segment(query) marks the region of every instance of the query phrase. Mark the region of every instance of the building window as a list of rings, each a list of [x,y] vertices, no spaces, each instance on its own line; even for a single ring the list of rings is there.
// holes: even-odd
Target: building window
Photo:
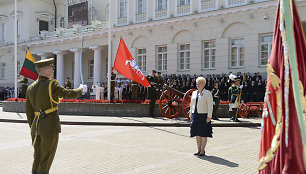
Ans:
[[[127,17],[127,0],[119,0],[119,16],[120,18],[125,17]]]
[[[117,15],[118,13],[117,21],[117,25],[119,26],[123,25],[127,25],[128,23],[128,0],[118,0],[117,3],[118,1],[117,8],[118,11]]]
[[[236,68],[245,66],[244,65],[244,38],[238,38],[236,39],[231,39],[231,68]]]
[[[267,34],[265,35],[261,35],[260,38],[260,66],[265,66],[268,62],[271,52],[272,48],[272,43],[273,35],[271,34]]]
[[[1,63],[1,74],[0,78],[1,80],[5,80],[5,70],[6,64],[5,63]]]
[[[135,16],[135,23],[143,22],[147,21],[147,2],[148,4],[147,0],[134,0],[136,1],[135,6],[136,11],[134,12],[136,13]]]
[[[156,10],[162,10],[167,9],[167,0],[157,0],[157,6]]]
[[[17,37],[18,41],[20,41],[21,35],[21,21],[19,18],[17,21]]]
[[[158,67],[156,68],[160,71],[166,71],[167,69],[167,46],[158,46],[157,49],[157,65]]]
[[[203,41],[203,50],[202,48],[203,52],[202,54],[203,62],[203,67],[201,68],[206,69],[210,69],[215,68],[215,64],[216,48],[216,42],[215,40],[212,40],[208,41]]]
[[[144,48],[140,48],[142,49],[137,49],[137,64],[140,69],[142,72],[146,72],[146,49]]]
[[[190,0],[178,0],[178,6],[190,5]]]
[[[60,20],[59,24],[61,28],[65,28],[64,23],[65,25],[64,21],[64,17],[61,17]]]
[[[0,46],[2,42],[3,45],[4,44],[6,43],[6,23],[2,23],[1,26],[1,39]]]
[[[169,16],[169,12],[168,7],[169,9],[168,3],[169,5],[169,0],[156,0],[154,1],[155,3],[154,18],[155,19],[163,19],[168,17]]]
[[[147,9],[146,11],[146,5],[147,7],[146,3],[148,3],[146,1],[148,0],[137,0],[137,3],[136,14],[142,14],[146,13]]]
[[[190,45],[189,43],[187,44],[180,44],[179,47],[179,70],[190,70]]]
[[[89,77],[87,78],[92,79],[93,78],[94,68],[94,60],[89,60]]]

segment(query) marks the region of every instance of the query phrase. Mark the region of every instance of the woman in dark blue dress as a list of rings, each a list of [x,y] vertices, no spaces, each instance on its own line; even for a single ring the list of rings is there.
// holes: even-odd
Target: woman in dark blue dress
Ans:
[[[198,90],[197,90],[192,93],[190,107],[190,116],[191,120],[190,131],[190,137],[196,137],[196,139],[198,150],[194,155],[198,155],[201,156],[205,155],[205,149],[207,142],[207,137],[211,137],[212,139],[212,130],[211,121],[213,109],[213,99],[212,95],[210,91],[204,89],[206,82],[205,78],[199,76],[196,80],[196,86]]]

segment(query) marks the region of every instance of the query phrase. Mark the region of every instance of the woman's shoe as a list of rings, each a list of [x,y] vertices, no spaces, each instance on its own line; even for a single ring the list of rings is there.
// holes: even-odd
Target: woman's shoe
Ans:
[[[205,150],[203,154],[201,153],[197,156],[205,156]]]
[[[199,155],[201,153],[199,152],[195,153],[193,154],[195,155]]]

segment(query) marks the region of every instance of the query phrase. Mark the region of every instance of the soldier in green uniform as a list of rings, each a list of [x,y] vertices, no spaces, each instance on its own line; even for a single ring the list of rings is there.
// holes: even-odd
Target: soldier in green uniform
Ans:
[[[27,87],[28,80],[25,76],[24,79],[23,77],[21,81],[22,85],[21,88],[22,98],[26,98],[26,93],[28,86]]]
[[[235,122],[240,122],[240,120],[238,120],[237,115],[238,114],[237,112],[239,107],[240,101],[240,90],[241,92],[240,85],[240,78],[238,78],[234,75],[232,74],[229,76],[231,85],[228,90],[228,94],[229,108],[230,119],[234,121]]]
[[[32,174],[48,174],[57,148],[59,134],[61,130],[58,111],[59,97],[71,98],[75,98],[80,96],[87,91],[87,86],[80,85],[80,88],[76,89],[66,89],[60,85],[56,80],[52,80],[54,73],[54,68],[53,66],[54,58],[42,60],[35,62],[37,71],[39,75],[38,79],[29,86],[27,90],[26,113],[28,122],[31,129],[32,144],[34,148],[34,159],[32,169]]]
[[[164,82],[162,77],[161,76],[161,72],[157,72],[157,80],[156,84],[157,82],[156,86],[157,94],[157,98],[159,99],[162,93],[163,86]]]
[[[150,117],[154,117],[153,112],[154,114],[154,108],[157,96],[156,95],[156,87],[155,87],[153,79],[149,79],[150,83],[150,86],[148,88],[148,99],[150,100],[149,105],[149,115]],[[152,76],[151,78],[153,78]]]
[[[67,77],[66,78],[65,86],[63,86],[67,89],[72,89],[71,82],[69,81],[70,79],[71,78]]]

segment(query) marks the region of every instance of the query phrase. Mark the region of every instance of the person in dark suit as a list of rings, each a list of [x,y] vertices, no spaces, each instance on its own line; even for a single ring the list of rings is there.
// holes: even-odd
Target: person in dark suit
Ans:
[[[212,119],[215,120],[219,120],[216,113],[217,113],[218,107],[220,102],[220,98],[219,85],[220,84],[216,83],[214,85],[214,89],[212,90],[213,102],[214,106],[213,104],[213,110]]]
[[[150,100],[149,105],[149,115],[150,117],[154,117],[153,112],[154,114],[154,108],[157,97],[156,90],[156,86],[155,88],[154,81],[152,80],[150,80],[150,86],[148,88],[148,99]]]
[[[65,86],[63,86],[67,89],[72,89],[72,86],[70,80],[69,82],[70,78],[68,77],[66,77],[66,79]]]

